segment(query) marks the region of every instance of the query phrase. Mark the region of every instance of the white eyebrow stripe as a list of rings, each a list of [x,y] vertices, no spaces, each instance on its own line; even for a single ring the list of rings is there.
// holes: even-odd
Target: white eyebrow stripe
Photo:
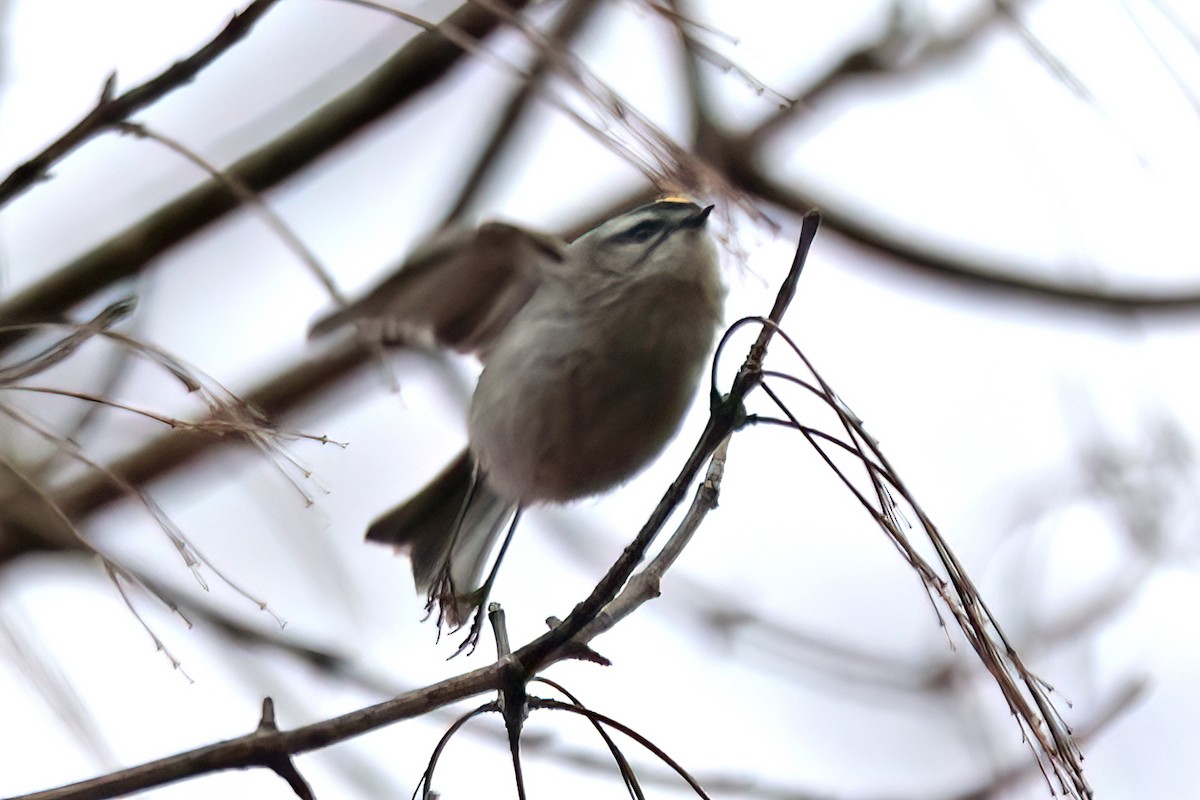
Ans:
[[[617,239],[644,222],[660,222],[666,225],[681,222],[693,212],[692,206],[683,203],[652,206],[643,208],[625,215],[631,219],[605,238],[610,239]],[[616,223],[621,222],[625,217],[622,217],[612,221]]]

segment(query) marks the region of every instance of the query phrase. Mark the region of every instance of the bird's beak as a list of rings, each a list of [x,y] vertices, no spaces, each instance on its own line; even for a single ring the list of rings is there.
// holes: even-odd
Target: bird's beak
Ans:
[[[704,226],[708,217],[715,207],[711,205],[684,219],[679,227],[688,228],[700,228]]]

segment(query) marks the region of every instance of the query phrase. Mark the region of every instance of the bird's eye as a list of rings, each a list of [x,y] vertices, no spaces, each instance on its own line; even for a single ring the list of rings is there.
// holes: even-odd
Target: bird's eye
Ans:
[[[661,232],[664,226],[663,222],[659,220],[643,220],[615,237],[618,242],[623,243],[643,243],[647,241],[652,237]]]

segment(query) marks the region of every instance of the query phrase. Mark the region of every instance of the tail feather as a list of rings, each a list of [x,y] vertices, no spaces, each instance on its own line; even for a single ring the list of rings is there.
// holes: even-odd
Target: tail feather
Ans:
[[[474,606],[469,597],[479,586],[481,575],[488,556],[505,525],[516,509],[517,503],[499,497],[483,479],[472,489],[476,477],[469,453],[465,450],[424,488],[407,501],[376,520],[367,531],[366,540],[409,548],[415,582],[419,591],[432,591],[431,597],[438,600],[449,624],[460,625]],[[454,527],[469,496],[469,501],[456,538]],[[450,586],[440,586],[440,578],[450,576]]]

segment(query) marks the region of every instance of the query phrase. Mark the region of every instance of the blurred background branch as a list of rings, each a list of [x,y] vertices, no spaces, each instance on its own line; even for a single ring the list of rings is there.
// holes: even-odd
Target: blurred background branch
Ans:
[[[663,190],[685,190],[717,203],[730,262],[730,319],[758,311],[799,215],[820,207],[827,233],[788,330],[828,371],[941,526],[1022,654],[1070,700],[1100,793],[1168,796],[1197,778],[1174,743],[1195,714],[1189,685],[1200,651],[1184,613],[1197,601],[1193,354],[1200,287],[1189,230],[1196,204],[1200,22],[1186,4],[1143,0],[1074,8],[1060,1],[723,6],[705,2],[594,2],[390,4],[424,26],[351,3],[208,2],[163,17],[152,3],[40,22],[53,4],[8,0],[0,11],[0,193],[0,402],[13,411],[0,426],[0,704],[27,720],[0,742],[5,753],[55,752],[52,768],[22,757],[0,784],[5,795],[239,734],[263,695],[285,698],[281,728],[326,718],[446,674],[401,562],[360,543],[364,523],[420,483],[461,441],[463,402],[475,365],[414,350],[387,354],[356,340],[305,343],[307,324],[342,291],[353,297],[439,227],[501,217],[570,236]],[[1029,758],[961,647],[952,652],[898,561],[778,426],[745,433],[721,504],[646,614],[604,643],[615,670],[556,665],[637,729],[665,733],[671,751],[732,797],[1043,797]],[[611,497],[530,517],[499,591],[521,642],[538,634],[544,615],[565,613],[621,548],[667,479],[657,468]],[[453,712],[325,752],[303,771],[319,795],[376,797],[407,789]],[[580,792],[612,790],[605,757],[558,725],[526,740]],[[165,603],[161,609],[128,592],[136,614],[197,682],[190,687],[146,654],[144,635],[94,560],[99,552]],[[486,727],[442,777],[468,795],[504,736]],[[127,294],[139,296],[137,316],[98,336],[84,323]],[[168,792],[262,793],[247,775]],[[101,136],[126,127],[187,145],[185,158],[129,137]],[[205,592],[210,571],[246,590]],[[332,281],[294,269],[303,259],[324,266]],[[249,201],[280,224],[261,226]],[[269,602],[289,627],[256,610]],[[809,425],[817,409],[793,409]]]

